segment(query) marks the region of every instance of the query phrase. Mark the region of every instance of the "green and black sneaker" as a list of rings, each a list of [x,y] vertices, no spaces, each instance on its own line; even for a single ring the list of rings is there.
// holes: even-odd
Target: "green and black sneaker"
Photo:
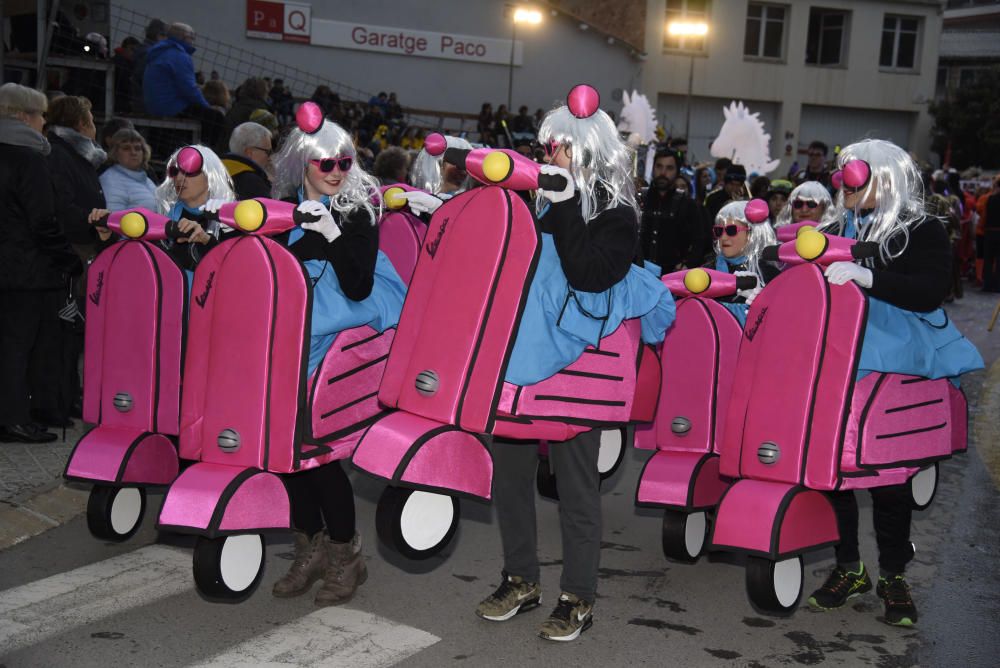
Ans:
[[[884,604],[884,621],[889,625],[909,627],[915,625],[918,619],[918,614],[910,592],[910,588],[901,574],[888,579],[880,577],[875,591]]]
[[[509,575],[504,571],[502,575],[502,581],[496,591],[480,603],[476,610],[477,616],[490,621],[506,621],[521,613],[526,612],[539,606],[541,602],[541,589],[539,584],[525,581],[522,577]]]
[[[857,572],[850,572],[838,565],[834,569],[824,584],[809,597],[808,602],[811,607],[818,610],[829,610],[839,608],[846,604],[850,599],[872,590],[872,583],[862,562]]]

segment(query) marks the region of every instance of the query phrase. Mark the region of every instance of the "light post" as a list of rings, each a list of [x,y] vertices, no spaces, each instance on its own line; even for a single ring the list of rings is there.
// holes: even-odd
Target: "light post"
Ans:
[[[709,25],[705,22],[672,21],[666,25],[668,34],[675,37],[703,37],[708,34]],[[690,56],[689,75],[687,91],[684,137],[690,144],[690,121],[691,105],[693,85],[693,74],[695,54],[691,51]]]
[[[509,66],[509,71],[507,104],[508,114],[511,113],[512,105],[512,88],[517,24],[522,23],[530,25],[539,25],[542,21],[542,14],[539,10],[530,8],[508,6],[512,11],[511,15],[512,19],[512,33]]]

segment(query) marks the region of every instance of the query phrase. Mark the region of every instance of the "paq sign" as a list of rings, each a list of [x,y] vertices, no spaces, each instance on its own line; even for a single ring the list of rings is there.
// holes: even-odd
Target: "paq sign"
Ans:
[[[311,29],[311,5],[292,2],[273,2],[269,0],[247,0],[247,37],[310,43]]]

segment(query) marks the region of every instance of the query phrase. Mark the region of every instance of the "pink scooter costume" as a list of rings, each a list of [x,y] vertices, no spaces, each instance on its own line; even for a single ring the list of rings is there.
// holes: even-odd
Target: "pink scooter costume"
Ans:
[[[181,370],[188,290],[184,273],[156,242],[167,238],[170,219],[141,209],[112,213],[106,225],[124,238],[97,256],[88,277],[83,413],[84,421],[98,425],[78,442],[68,460],[64,475],[68,480],[93,482],[87,509],[88,528],[98,539],[124,541],[139,528],[145,508],[145,488],[169,485],[178,474],[178,458],[175,443],[179,428]]]

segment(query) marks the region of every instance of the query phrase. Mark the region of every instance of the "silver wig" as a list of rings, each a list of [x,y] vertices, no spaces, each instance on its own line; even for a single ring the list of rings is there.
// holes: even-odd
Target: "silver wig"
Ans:
[[[854,143],[844,148],[838,156],[838,168],[842,169],[851,160],[859,159],[868,162],[872,174],[858,201],[862,202],[874,191],[876,205],[867,224],[858,229],[858,240],[879,243],[882,259],[886,261],[898,256],[904,251],[909,239],[909,229],[924,219],[924,189],[919,169],[913,160],[903,149],[888,141],[869,139]],[[837,219],[828,230],[842,235],[845,222],[844,193],[843,187],[836,197]],[[903,242],[895,253],[889,251],[888,241],[901,233]]]
[[[337,194],[331,197],[330,209],[345,216],[362,207],[369,214],[372,225],[376,223],[382,212],[382,202],[377,181],[360,166],[352,138],[343,128],[327,118],[317,132],[309,134],[296,127],[288,135],[281,148],[272,159],[273,178],[272,197],[279,198],[294,196],[303,185],[309,160],[347,156],[353,157],[353,165],[346,174],[341,188]]]
[[[764,286],[765,280],[760,268],[760,254],[765,247],[777,244],[777,239],[773,229],[768,220],[756,224],[748,221],[745,212],[746,206],[749,202],[745,200],[727,202],[720,210],[715,219],[715,225],[725,225],[730,222],[744,225],[748,227],[748,241],[742,255],[747,259],[747,269],[758,277],[758,286]],[[719,239],[714,241],[714,249],[717,256],[721,255],[721,248]]]
[[[443,154],[436,157],[429,154],[425,149],[421,149],[413,163],[410,178],[410,185],[436,195],[440,193],[443,179]],[[445,136],[447,147],[468,150],[474,148],[466,139],[453,136]],[[471,177],[467,177],[460,190],[464,191],[469,189],[472,185]]]
[[[634,209],[638,220],[640,214],[632,175],[634,150],[622,140],[614,123],[605,111],[599,109],[591,116],[584,118],[575,117],[566,105],[551,110],[543,120],[538,133],[538,141],[543,144],[554,141],[571,147],[571,161],[570,170],[581,198],[581,212],[585,221],[590,221],[604,210],[624,205]],[[536,209],[540,213],[549,202],[540,196],[536,201]]]
[[[190,145],[199,151],[203,160],[202,171],[206,174],[208,183],[208,198],[229,201],[235,201],[236,197],[233,184],[228,172],[217,154],[211,149],[203,145]],[[163,214],[167,214],[179,200],[174,184],[173,179],[168,176],[156,189],[155,196],[158,211]],[[185,147],[183,146],[174,151],[167,162],[167,167],[175,165],[179,152]]]
[[[817,226],[831,224],[837,220],[836,207],[833,206],[833,201],[827,188],[821,183],[814,181],[806,181],[792,190],[786,203],[773,222],[775,228],[793,223],[792,210],[792,204],[796,199],[818,202],[820,219],[816,222]]]

